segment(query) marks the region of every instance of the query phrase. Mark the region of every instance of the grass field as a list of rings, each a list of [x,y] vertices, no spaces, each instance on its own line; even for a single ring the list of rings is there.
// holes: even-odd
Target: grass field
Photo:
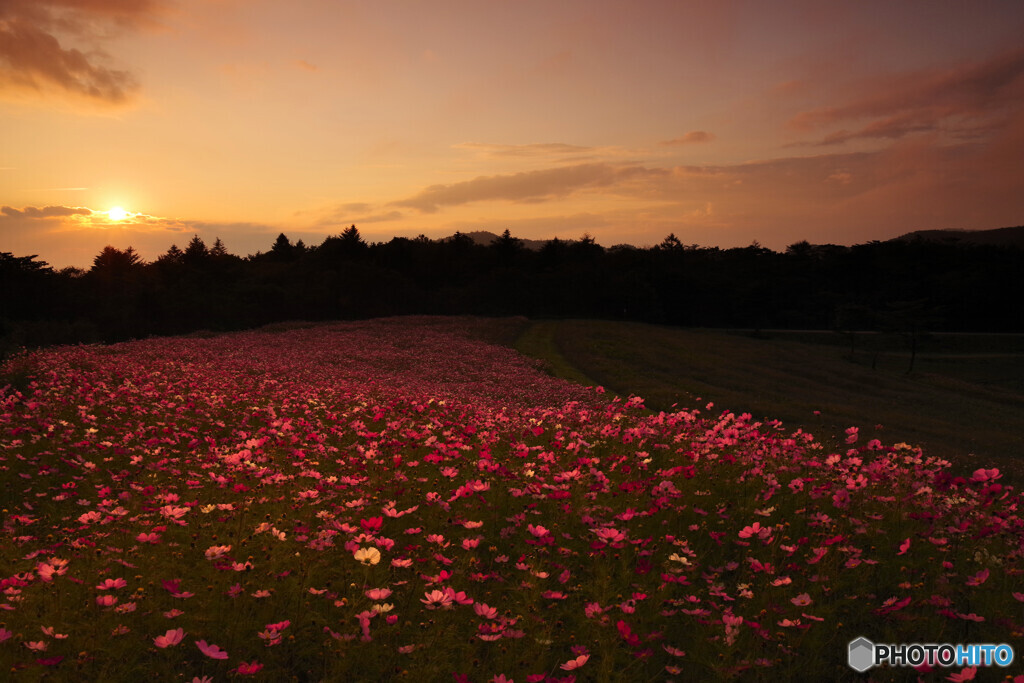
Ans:
[[[925,452],[952,460],[961,472],[984,466],[998,466],[1019,483],[1024,477],[1024,335],[937,334],[921,340],[913,372],[907,373],[910,358],[904,339],[862,333],[855,338],[830,332],[692,330],[624,322],[573,320],[522,321],[512,344],[521,352],[545,360],[553,375],[576,382],[598,384],[617,394],[642,396],[650,408],[668,410],[674,403],[685,409],[713,401],[719,409],[751,413],[755,419],[778,419],[792,427],[802,426],[820,438],[841,434],[852,425],[886,443],[907,442],[923,447]],[[498,323],[510,342],[508,322]]]

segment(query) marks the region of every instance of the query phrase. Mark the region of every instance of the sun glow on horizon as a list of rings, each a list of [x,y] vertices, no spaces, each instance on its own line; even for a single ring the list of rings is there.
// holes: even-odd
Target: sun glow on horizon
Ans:
[[[122,221],[129,217],[130,213],[123,208],[119,206],[115,206],[110,209],[107,213],[110,220],[115,221]]]

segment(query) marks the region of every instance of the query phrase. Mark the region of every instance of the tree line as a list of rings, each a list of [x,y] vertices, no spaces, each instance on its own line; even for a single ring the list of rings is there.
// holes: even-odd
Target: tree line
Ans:
[[[575,240],[549,240],[540,249],[528,249],[508,231],[486,246],[461,233],[442,240],[395,238],[387,242],[366,243],[355,225],[313,247],[280,234],[267,251],[243,257],[230,253],[219,239],[211,246],[195,235],[183,250],[175,246],[150,263],[132,249],[103,248],[88,269],[54,269],[36,257],[0,252],[0,354],[25,346],[86,342],[108,342],[149,336],[249,328],[279,321],[348,319],[408,314],[459,314],[622,319],[680,326],[900,331],[917,330],[1022,332],[1024,320],[1015,310],[1024,296],[1024,251],[1018,247],[945,243],[931,240],[895,240],[847,246],[794,243],[780,253],[757,245],[726,249],[684,244],[672,234],[650,249],[623,245],[605,248],[588,236]]]

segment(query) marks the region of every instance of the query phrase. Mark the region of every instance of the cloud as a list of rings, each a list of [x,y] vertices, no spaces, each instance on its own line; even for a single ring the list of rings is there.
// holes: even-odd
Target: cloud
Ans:
[[[0,94],[31,92],[37,95],[53,91],[109,105],[119,105],[128,102],[138,88],[138,81],[130,71],[105,65],[108,56],[100,48],[105,36],[99,29],[114,24],[121,28],[135,28],[155,24],[162,7],[154,0],[3,0],[0,4]],[[83,49],[68,44],[80,43]]]
[[[704,143],[709,142],[715,139],[714,135],[705,131],[690,131],[681,137],[661,142],[660,144],[664,146],[673,146],[697,143]]]
[[[480,176],[471,180],[445,185],[433,185],[407,199],[395,202],[394,205],[414,208],[426,213],[434,213],[442,206],[460,205],[476,201],[501,200],[522,203],[539,203],[555,197],[563,197],[584,189],[609,188],[641,179],[662,176],[669,172],[664,169],[655,169],[636,166],[616,166],[600,163],[590,163],[559,168],[490,176]]]
[[[961,64],[950,69],[901,74],[896,77],[873,84],[841,106],[821,107],[799,113],[789,121],[790,128],[800,131],[814,131],[838,125],[867,121],[864,125],[853,129],[845,128],[828,133],[818,144],[829,145],[856,139],[898,139],[913,133],[936,131],[951,133],[955,137],[985,136],[1007,125],[1015,115],[1019,115],[1024,94],[1024,47],[997,54],[979,62]]]
[[[26,207],[22,209],[18,209],[8,206],[4,206],[0,208],[0,215],[9,219],[44,219],[64,217],[76,215],[93,215],[93,210],[83,207],[48,206],[40,208],[36,207]]]
[[[518,145],[498,144],[469,142],[455,145],[455,148],[471,150],[479,153],[485,157],[497,158],[508,157],[526,157],[549,156],[576,155],[593,152],[595,148],[562,143],[538,143]]]
[[[316,228],[327,228],[342,225],[346,226],[354,224],[358,225],[362,224],[394,221],[403,218],[402,212],[396,210],[386,211],[379,211],[379,207],[363,202],[342,203],[332,209],[327,209],[315,224]]]
[[[337,213],[330,217],[325,218],[317,223],[317,227],[324,227],[342,225],[355,225],[393,221],[403,219],[403,214],[399,211],[391,211],[382,213],[360,215],[356,215],[341,213]]]
[[[362,202],[352,202],[341,204],[335,210],[336,215],[359,213],[364,213],[372,210],[372,206],[370,204]]]

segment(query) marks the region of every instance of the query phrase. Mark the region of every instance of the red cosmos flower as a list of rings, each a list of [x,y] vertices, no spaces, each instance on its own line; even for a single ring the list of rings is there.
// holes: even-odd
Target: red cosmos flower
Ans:
[[[255,659],[252,663],[242,663],[237,667],[236,672],[241,675],[253,675],[260,671],[264,666]]]
[[[376,516],[360,520],[360,524],[363,529],[369,532],[373,532],[378,531],[382,528],[383,518],[382,516]]]
[[[632,632],[630,626],[623,620],[619,620],[616,625],[618,631],[628,645],[635,647],[640,644],[640,639],[636,634]]]

